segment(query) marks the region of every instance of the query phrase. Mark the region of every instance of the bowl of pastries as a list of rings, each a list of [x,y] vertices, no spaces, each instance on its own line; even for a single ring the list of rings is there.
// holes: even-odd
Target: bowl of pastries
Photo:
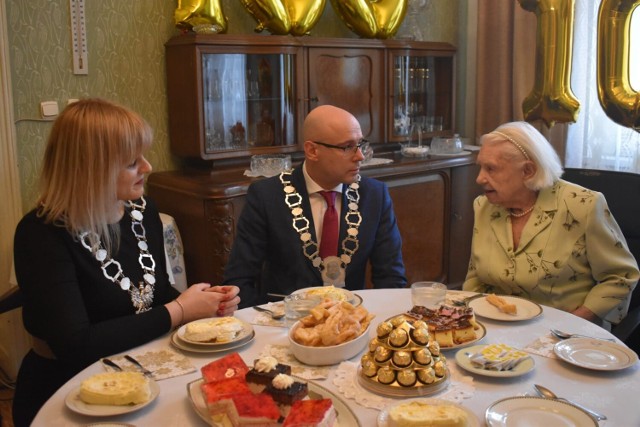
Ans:
[[[302,363],[313,366],[334,365],[357,355],[366,347],[369,337],[369,326],[374,315],[370,313],[361,305],[357,307],[346,301],[325,300],[311,310],[309,314],[293,324],[289,331],[289,340],[292,353]]]

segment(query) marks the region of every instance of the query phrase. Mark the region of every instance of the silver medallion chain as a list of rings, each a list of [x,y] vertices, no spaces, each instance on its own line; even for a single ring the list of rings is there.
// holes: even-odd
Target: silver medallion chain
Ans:
[[[117,260],[110,258],[108,253],[101,241],[99,235],[93,232],[83,232],[78,235],[79,242],[94,255],[95,259],[101,263],[101,269],[105,278],[119,285],[121,289],[129,292],[132,303],[138,314],[149,310],[154,299],[155,275],[155,261],[152,255],[148,250],[148,244],[146,238],[146,231],[143,224],[143,214],[146,207],[146,200],[142,196],[139,205],[130,200],[125,203],[131,220],[131,229],[137,240],[137,245],[139,252],[138,261],[142,269],[144,282],[140,282],[139,286],[133,286],[129,277],[124,275],[121,264]],[[112,275],[108,270],[114,270]]]

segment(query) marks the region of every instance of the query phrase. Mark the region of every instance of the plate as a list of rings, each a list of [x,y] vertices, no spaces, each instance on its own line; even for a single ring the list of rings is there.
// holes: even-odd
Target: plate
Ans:
[[[292,377],[299,381],[306,382],[308,385],[309,397],[313,399],[328,398],[332,400],[335,409],[337,413],[337,427],[362,427],[356,416],[342,399],[327,389],[312,381],[302,379],[292,375]],[[196,412],[203,420],[209,424],[211,423],[211,418],[209,414],[205,400],[200,387],[203,383],[203,379],[201,379],[187,383],[187,392],[190,400]]]
[[[355,306],[359,306],[362,302],[362,298],[358,295],[347,289],[334,287],[334,291],[344,293],[347,302],[348,302]],[[292,294],[306,294],[311,291],[323,289],[327,287],[320,286],[316,287],[312,287],[295,290]]]
[[[488,407],[485,413],[486,424],[490,427],[525,427],[534,425],[538,426],[569,427],[581,426],[579,427],[598,426],[597,421],[584,411],[566,402],[538,397],[529,397],[521,396],[502,399],[495,402]]]
[[[217,342],[203,342],[190,340],[185,338],[186,328],[188,324],[204,323],[221,318],[207,318],[205,319],[200,319],[181,326],[176,332],[178,339],[185,343],[196,346],[209,347],[225,347],[241,341],[245,339],[253,333],[253,327],[248,323],[240,319],[236,319],[241,323],[242,327],[235,339],[230,341],[221,343]]]
[[[389,425],[388,419],[390,410],[399,405],[409,403],[414,401],[432,405],[449,405],[457,407],[466,412],[468,416],[468,420],[467,427],[479,427],[480,423],[474,413],[464,406],[442,399],[430,398],[418,399],[404,400],[387,406],[378,414],[377,423],[378,427],[388,427]]]
[[[431,158],[446,158],[463,156],[467,156],[473,153],[470,151],[463,150],[462,152],[456,153],[436,153],[432,151],[428,153]]]
[[[180,339],[176,331],[171,336],[171,343],[177,348],[181,350],[198,353],[213,353],[222,352],[242,347],[252,342],[255,337],[255,333],[253,330],[250,335],[239,341],[234,341],[230,343],[222,344],[215,346],[209,346],[193,345]]]
[[[570,338],[555,344],[554,348],[554,352],[558,357],[567,362],[580,367],[596,370],[608,371],[624,369],[633,365],[638,361],[638,355],[627,347],[613,342],[602,340],[587,338]]]
[[[473,298],[468,302],[468,306],[472,308],[477,315],[494,320],[507,321],[521,321],[535,318],[542,314],[543,308],[538,304],[520,297],[500,295],[500,297],[505,299],[508,303],[515,304],[517,308],[517,315],[512,315],[501,312],[497,307],[489,303],[484,295]]]
[[[445,379],[433,385],[428,385],[408,387],[402,387],[395,381],[389,385],[382,384],[365,376],[361,372],[361,367],[359,364],[357,371],[358,384],[364,388],[375,393],[385,396],[396,397],[417,397],[433,395],[447,388],[450,380],[450,373],[447,368]]]
[[[535,365],[535,361],[530,357],[527,359],[522,361],[511,370],[505,371],[496,371],[479,368],[473,365],[470,361],[466,353],[474,353],[481,352],[487,345],[478,345],[463,349],[456,353],[455,358],[457,365],[470,372],[491,377],[515,377],[523,375],[534,369]]]
[[[80,392],[80,385],[79,385],[66,395],[65,402],[66,406],[73,411],[80,414],[92,416],[109,416],[125,414],[136,411],[145,407],[154,401],[157,397],[159,395],[160,389],[156,381],[149,379],[150,383],[151,397],[147,402],[135,405],[100,405],[88,404],[82,401],[79,396]]]

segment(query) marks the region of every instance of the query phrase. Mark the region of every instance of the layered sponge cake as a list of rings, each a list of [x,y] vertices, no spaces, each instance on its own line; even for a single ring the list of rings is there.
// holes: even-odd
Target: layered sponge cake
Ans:
[[[294,403],[289,414],[285,419],[283,423],[283,427],[333,427],[337,421],[337,416],[331,399],[318,399],[316,400],[301,400]]]
[[[202,375],[206,383],[218,381],[231,378],[240,378],[244,379],[249,369],[245,362],[238,353],[232,353],[217,360],[211,362],[203,366],[201,370]]]
[[[120,405],[139,404],[144,403],[150,400],[151,396],[150,382],[145,376],[137,372],[108,372],[94,375],[83,381],[80,388],[79,396],[82,401],[89,404],[106,405]]]
[[[472,308],[468,307],[461,308],[443,305],[435,310],[420,306],[414,306],[407,315],[423,320],[428,326],[429,332],[443,348],[451,347],[477,339],[476,332],[480,327],[476,322],[474,313]]]
[[[274,427],[279,426],[280,412],[278,407],[271,396],[264,393],[255,394],[248,390],[235,393],[221,398],[212,396],[207,402],[213,425],[234,426]]]

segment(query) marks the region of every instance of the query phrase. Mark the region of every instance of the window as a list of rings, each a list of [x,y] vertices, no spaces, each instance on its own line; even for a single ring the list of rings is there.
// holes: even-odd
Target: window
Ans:
[[[597,28],[599,2],[588,0],[577,0],[575,8],[575,17],[572,74],[572,88],[581,105],[577,122],[569,126],[566,157],[566,166],[610,170],[616,170],[640,173],[640,132],[619,125],[607,117],[599,103],[597,91],[596,69],[597,51],[597,34],[593,29]],[[640,7],[636,7],[631,19],[630,50],[630,74],[631,84],[634,90],[640,90]]]

